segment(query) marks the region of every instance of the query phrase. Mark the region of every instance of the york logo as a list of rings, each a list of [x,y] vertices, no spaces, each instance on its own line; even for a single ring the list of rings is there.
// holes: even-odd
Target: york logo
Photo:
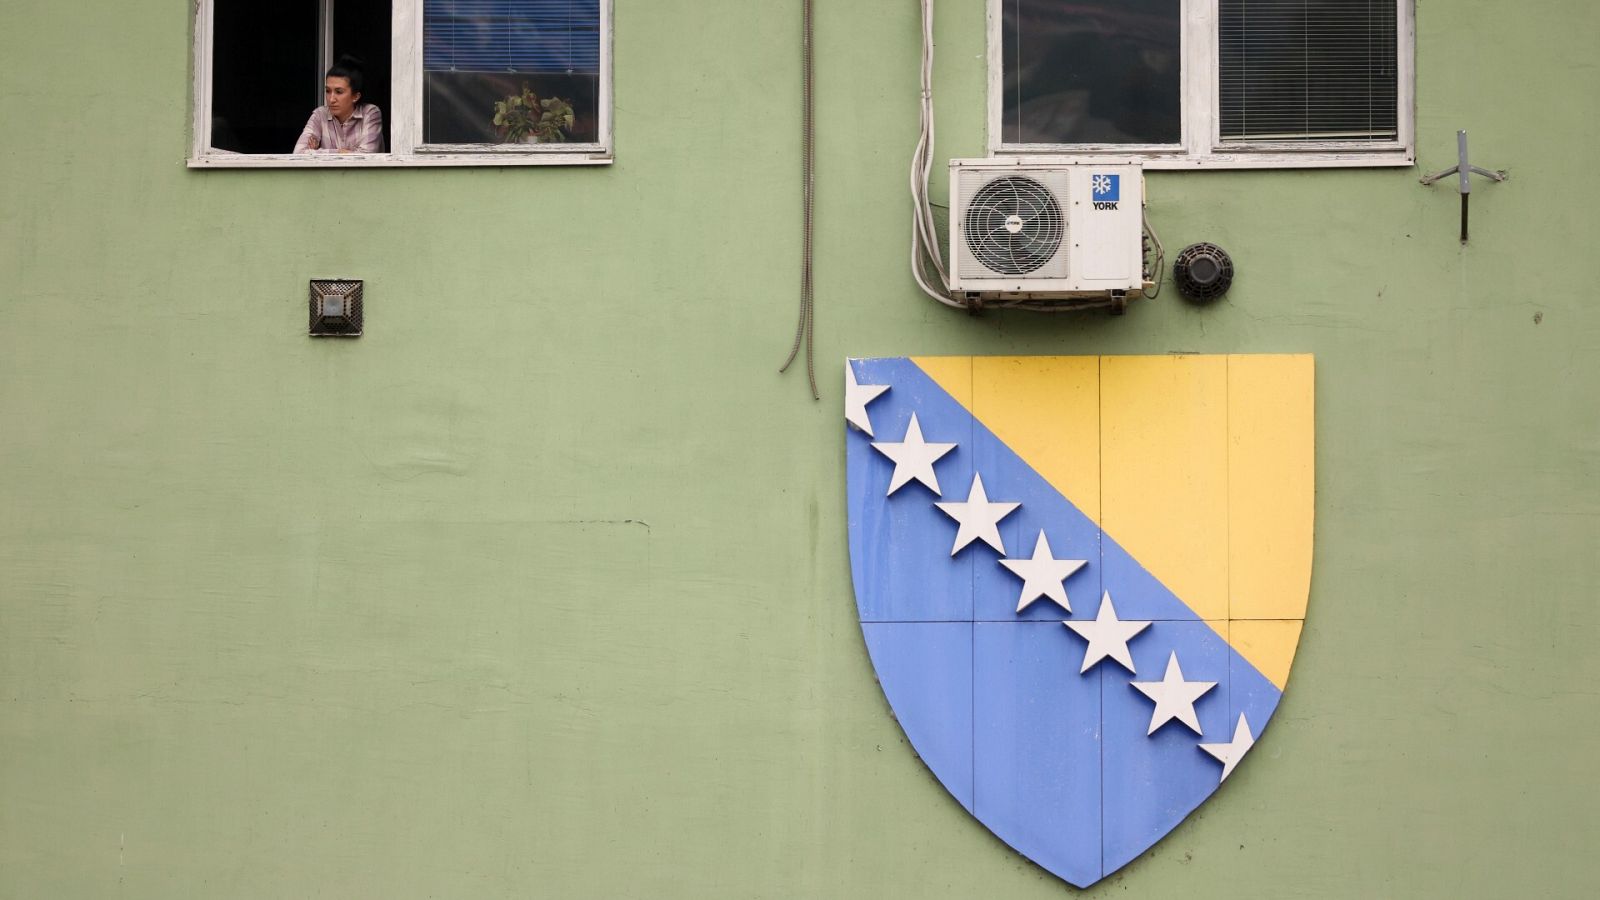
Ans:
[[[1117,210],[1120,197],[1120,174],[1096,174],[1091,177],[1091,197],[1094,209],[1099,210]]]

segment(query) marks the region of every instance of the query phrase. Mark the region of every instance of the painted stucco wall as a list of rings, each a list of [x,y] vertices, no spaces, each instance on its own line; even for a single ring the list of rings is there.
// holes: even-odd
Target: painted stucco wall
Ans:
[[[818,3],[817,346],[824,399],[812,403],[800,375],[778,376],[796,313],[799,217],[799,4],[617,0],[615,165],[601,169],[188,171],[190,9],[183,2],[0,2],[0,627],[0,897],[1057,896],[1073,891],[1004,847],[959,809],[915,759],[876,688],[854,615],[845,547],[840,361],[845,355],[1314,352],[1318,367],[1317,544],[1310,617],[1283,710],[1249,760],[1205,809],[1095,893],[1158,897],[1586,897],[1600,892],[1600,653],[1600,311],[1587,292],[1596,228],[1600,13],[1589,3],[1419,2],[1417,169],[1150,174],[1150,217],[1170,248],[1209,239],[1233,252],[1240,276],[1225,302],[1197,311],[1168,293],[1120,318],[953,314],[920,297],[908,276],[906,170],[916,127],[917,4]],[[940,159],[981,154],[983,4],[946,2],[938,15]],[[305,338],[305,280],[335,275],[367,280],[368,335],[351,343]],[[1458,246],[1456,197],[1416,177],[1454,162],[1454,129],[1470,128],[1475,158],[1513,177],[1474,193],[1471,246]]]

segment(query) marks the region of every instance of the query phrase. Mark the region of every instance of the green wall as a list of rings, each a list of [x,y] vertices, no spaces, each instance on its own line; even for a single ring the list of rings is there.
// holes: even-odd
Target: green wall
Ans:
[[[1119,318],[950,313],[920,296],[907,274],[907,167],[916,129],[917,4],[818,2],[817,350],[824,399],[812,403],[800,375],[778,376],[795,317],[799,268],[799,4],[617,0],[615,165],[603,169],[188,171],[190,7],[182,2],[0,3],[0,646],[0,897],[1053,897],[1072,892],[970,820],[916,761],[876,687],[855,619],[845,546],[839,362],[845,355],[1312,351],[1318,364],[1318,526],[1310,618],[1290,691],[1273,727],[1228,787],[1150,853],[1090,893],[1153,897],[1588,897],[1600,892],[1599,778],[1600,310],[1588,293],[1596,228],[1600,12],[1590,3],[1419,2],[1417,169],[1150,174],[1150,216],[1170,248],[1210,239],[1234,253],[1239,281],[1223,303],[1196,311],[1169,292]],[[938,20],[940,159],[982,153],[983,4],[945,0]],[[367,280],[368,334],[354,343],[305,338],[305,280],[334,275]],[[1469,128],[1477,160],[1513,172],[1505,185],[1476,185],[1471,246],[1458,246],[1456,197],[1416,177],[1454,162],[1454,129]]]

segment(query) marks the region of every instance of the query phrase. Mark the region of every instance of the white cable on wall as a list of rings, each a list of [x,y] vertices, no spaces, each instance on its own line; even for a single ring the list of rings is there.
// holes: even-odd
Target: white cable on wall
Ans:
[[[910,183],[914,209],[911,254],[912,273],[920,288],[932,298],[949,307],[964,308],[963,304],[952,298],[941,252],[939,238],[928,196],[928,184],[932,169],[935,133],[932,96],[933,48],[933,0],[921,0],[922,47],[921,64],[920,134],[911,166]]]

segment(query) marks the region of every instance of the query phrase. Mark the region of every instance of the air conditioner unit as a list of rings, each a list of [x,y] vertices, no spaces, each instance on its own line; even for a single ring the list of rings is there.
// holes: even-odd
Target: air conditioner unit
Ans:
[[[951,202],[949,272],[951,291],[960,299],[1052,299],[1109,298],[1119,306],[1155,286],[1146,280],[1143,228],[1143,178],[1141,166],[1121,160],[1109,162],[1040,162],[1021,159],[951,159]]]

